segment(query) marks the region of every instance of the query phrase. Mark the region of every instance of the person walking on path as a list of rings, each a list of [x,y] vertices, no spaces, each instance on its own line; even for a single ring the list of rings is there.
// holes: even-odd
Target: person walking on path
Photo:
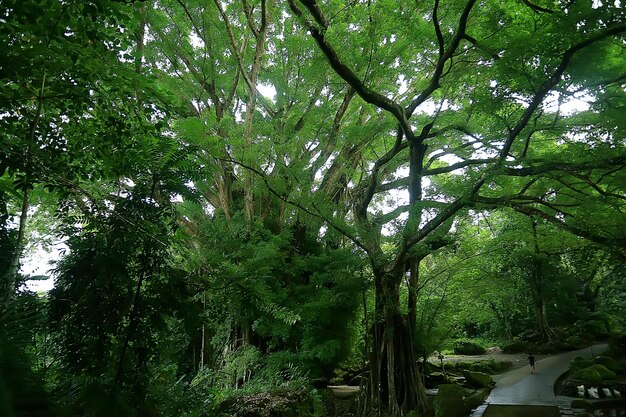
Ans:
[[[535,358],[532,353],[530,353],[528,359],[529,365],[531,370],[531,374],[535,374],[536,372],[535,362]]]

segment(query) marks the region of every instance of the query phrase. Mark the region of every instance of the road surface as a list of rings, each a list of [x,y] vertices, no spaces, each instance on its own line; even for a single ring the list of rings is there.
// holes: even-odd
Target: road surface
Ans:
[[[526,366],[495,377],[496,385],[491,392],[484,405],[478,408],[472,417],[476,417],[553,416],[559,416],[556,398],[554,394],[554,385],[557,379],[568,370],[569,363],[574,357],[579,356],[590,358],[599,354],[607,348],[607,344],[598,344],[587,348],[565,353],[553,355],[537,361],[535,374],[530,374],[530,367]]]

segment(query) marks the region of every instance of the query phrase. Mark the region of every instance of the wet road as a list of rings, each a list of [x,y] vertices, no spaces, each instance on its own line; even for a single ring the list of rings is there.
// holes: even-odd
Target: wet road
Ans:
[[[537,411],[542,410],[541,415],[558,415],[557,403],[554,393],[554,384],[559,377],[568,370],[569,363],[574,357],[579,356],[590,358],[599,354],[607,348],[607,344],[599,344],[584,349],[550,356],[536,362],[536,374],[530,374],[530,367],[526,366],[495,377],[496,385],[490,394],[486,402],[487,406],[479,408],[471,417],[538,415]]]

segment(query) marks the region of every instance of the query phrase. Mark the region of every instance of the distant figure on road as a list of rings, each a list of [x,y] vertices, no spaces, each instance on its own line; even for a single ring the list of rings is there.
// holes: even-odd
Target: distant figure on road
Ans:
[[[532,374],[536,373],[535,362],[535,358],[531,352],[528,357],[528,361],[530,366],[531,371],[531,375]]]

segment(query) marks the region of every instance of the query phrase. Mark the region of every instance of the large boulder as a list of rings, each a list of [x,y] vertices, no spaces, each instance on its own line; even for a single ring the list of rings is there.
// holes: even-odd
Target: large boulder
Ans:
[[[581,356],[577,356],[570,361],[569,367],[571,372],[586,368],[593,365],[594,363],[593,359],[588,359],[584,358]]]
[[[613,358],[606,356],[599,356],[593,359],[594,364],[599,364],[603,365],[608,369],[616,373],[620,373],[622,370],[622,366]]]
[[[493,381],[490,375],[482,372],[467,371],[467,370],[462,372],[464,377],[465,377],[467,384],[473,387],[482,388],[487,388]]]
[[[578,369],[573,371],[570,376],[571,379],[597,383],[608,380],[612,380],[616,378],[616,373],[608,369],[604,365],[598,364],[593,365],[589,366],[582,369]]]
[[[582,409],[586,409],[591,408],[591,407],[590,403],[586,400],[581,398],[576,398],[571,401],[571,407],[573,408]]]
[[[489,394],[490,390],[486,388],[478,390],[464,399],[464,404],[465,402],[466,409],[472,410],[478,408],[487,398]]]
[[[431,387],[436,387],[442,384],[444,384],[448,382],[448,378],[441,372],[432,372],[426,376],[426,386]]]
[[[439,386],[439,390],[437,396],[434,401],[435,417],[466,417],[469,411],[466,407],[464,400],[464,391],[462,387],[456,384],[443,384]]]

